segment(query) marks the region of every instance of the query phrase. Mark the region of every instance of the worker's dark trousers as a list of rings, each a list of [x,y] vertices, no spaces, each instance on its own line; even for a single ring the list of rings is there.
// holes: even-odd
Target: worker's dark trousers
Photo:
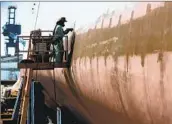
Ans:
[[[57,45],[55,45],[55,57],[56,63],[62,63],[63,61],[63,57],[64,51],[63,42],[59,42],[61,43],[57,43]]]

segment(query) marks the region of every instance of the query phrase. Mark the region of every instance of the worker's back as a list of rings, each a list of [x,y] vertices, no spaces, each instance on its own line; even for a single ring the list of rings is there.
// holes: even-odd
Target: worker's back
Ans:
[[[53,40],[56,40],[54,41],[58,40],[62,40],[62,39],[64,36],[63,27],[61,25],[57,25],[53,34],[54,35]]]

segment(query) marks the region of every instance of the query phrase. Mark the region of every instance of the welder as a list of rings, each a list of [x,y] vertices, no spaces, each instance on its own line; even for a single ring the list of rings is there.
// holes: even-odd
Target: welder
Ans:
[[[63,61],[64,48],[63,43],[63,39],[64,35],[69,33],[69,31],[73,31],[73,28],[67,28],[64,32],[63,27],[65,26],[65,22],[67,22],[66,18],[65,17],[61,17],[56,23],[56,25],[53,32],[54,50],[55,48],[55,57],[56,63],[62,63]]]

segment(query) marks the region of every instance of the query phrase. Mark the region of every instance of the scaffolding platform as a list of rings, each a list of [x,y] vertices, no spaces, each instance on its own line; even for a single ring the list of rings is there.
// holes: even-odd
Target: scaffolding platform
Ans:
[[[34,70],[45,70],[57,68],[68,68],[68,63],[66,62],[62,62],[64,63],[18,63],[18,68],[21,68],[19,69],[23,68],[27,69],[25,68],[30,68]]]

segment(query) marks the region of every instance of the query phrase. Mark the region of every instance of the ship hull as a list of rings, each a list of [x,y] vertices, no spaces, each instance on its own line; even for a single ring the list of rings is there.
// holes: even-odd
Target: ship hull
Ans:
[[[69,107],[71,110],[76,111],[91,123],[96,124],[102,124],[106,123],[113,124],[115,123],[120,124],[150,124],[154,123],[159,124],[165,123],[170,124],[172,123],[171,113],[172,115],[172,109],[171,105],[172,101],[172,97],[171,92],[172,88],[171,83],[172,79],[170,75],[172,72],[171,64],[172,60],[172,53],[166,52],[164,55],[165,63],[158,62],[158,54],[152,54],[148,55],[145,59],[145,64],[142,68],[140,56],[135,56],[131,57],[128,63],[128,71],[126,68],[126,64],[125,57],[119,57],[118,60],[114,60],[112,56],[109,55],[106,59],[102,56],[103,57],[96,57],[91,59],[87,57],[77,59],[72,65],[71,69],[57,69],[57,67],[54,71],[39,71],[35,72],[37,76],[37,80],[41,82],[45,88],[46,92],[48,93],[47,98],[48,98],[47,103],[55,107],[56,105],[54,101],[60,105]],[[54,83],[53,78],[55,78],[55,90],[54,87]],[[56,93],[56,99],[54,98]],[[55,76],[52,74],[55,73]]]
[[[68,107],[78,118],[82,118],[87,124],[172,124],[172,116],[171,118],[172,110],[172,82],[172,68],[171,64],[172,62],[171,27],[171,19],[170,11],[164,15],[165,8],[161,7],[158,11],[157,15],[152,14],[139,19],[132,22],[132,24],[126,24],[116,28],[91,30],[84,34],[77,35],[73,50],[73,54],[70,68],[64,69],[55,68],[54,70],[44,70],[34,71],[34,79],[40,81],[43,85],[46,96],[46,102],[50,107],[64,106]],[[130,27],[132,27],[132,33],[130,33]],[[171,2],[170,4],[170,10],[172,9]],[[169,16],[168,20],[165,16]],[[152,22],[150,23],[144,23],[146,22]]]

